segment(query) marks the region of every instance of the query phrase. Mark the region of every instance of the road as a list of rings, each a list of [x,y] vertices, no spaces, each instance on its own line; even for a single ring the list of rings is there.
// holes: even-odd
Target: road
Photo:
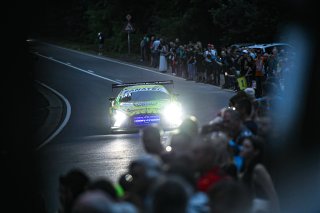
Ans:
[[[34,70],[35,80],[44,87],[54,93],[61,103],[56,105],[52,110],[61,110],[59,124],[55,126],[50,138],[37,142],[37,159],[40,164],[39,170],[40,188],[44,196],[49,213],[57,211],[58,202],[58,177],[72,168],[81,168],[92,178],[105,177],[115,182],[121,174],[125,172],[130,161],[140,155],[144,153],[139,134],[125,134],[111,135],[107,129],[108,115],[108,98],[115,95],[111,88],[111,83],[122,82],[169,80],[174,80],[174,91],[179,94],[179,99],[183,105],[186,116],[193,115],[197,117],[200,126],[210,121],[222,107],[226,106],[230,97],[235,93],[231,91],[223,90],[216,86],[188,81],[170,74],[157,72],[155,69],[127,63],[101,56],[93,55],[63,48],[54,45],[33,41],[33,52],[38,56]]]

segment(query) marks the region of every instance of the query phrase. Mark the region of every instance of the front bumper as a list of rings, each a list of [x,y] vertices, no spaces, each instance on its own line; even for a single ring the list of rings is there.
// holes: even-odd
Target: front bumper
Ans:
[[[171,121],[167,119],[165,119],[163,115],[157,114],[138,114],[127,118],[121,125],[115,125],[116,121],[112,119],[111,122],[111,131],[117,132],[128,131],[138,131],[143,128],[147,126],[153,125],[157,125],[164,130],[170,130],[175,129],[180,125],[181,121]]]

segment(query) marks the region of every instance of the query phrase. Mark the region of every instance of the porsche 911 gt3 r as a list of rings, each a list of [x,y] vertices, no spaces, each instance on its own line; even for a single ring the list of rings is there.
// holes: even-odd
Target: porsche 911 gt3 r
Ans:
[[[177,101],[176,95],[169,91],[164,85],[169,84],[173,84],[173,80],[169,81],[139,82],[133,83],[113,84],[111,89],[122,88],[121,90],[115,98],[110,98],[109,117],[111,132],[137,130],[146,126],[154,124],[157,124],[164,129],[173,129],[178,127],[182,121],[182,112],[181,103]]]

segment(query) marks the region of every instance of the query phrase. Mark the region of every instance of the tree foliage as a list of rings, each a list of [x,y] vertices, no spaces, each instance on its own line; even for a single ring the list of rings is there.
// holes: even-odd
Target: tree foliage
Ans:
[[[47,17],[46,22],[46,26],[52,30],[44,29],[48,32],[68,38],[76,38],[84,42],[95,43],[97,33],[101,31],[105,33],[108,44],[106,46],[114,51],[126,51],[127,33],[123,30],[127,22],[125,17],[129,13],[132,17],[131,22],[135,29],[131,35],[132,43],[138,44],[133,47],[133,51],[138,51],[138,45],[144,34],[153,34],[171,40],[178,37],[182,42],[195,41],[210,42],[223,45],[239,42],[271,42],[278,32],[278,28],[285,24],[286,13],[283,6],[279,2],[271,0],[214,0],[210,1],[204,0],[163,0],[159,1],[143,0],[130,1],[126,0],[73,0],[67,3],[61,0],[56,1],[46,8]]]

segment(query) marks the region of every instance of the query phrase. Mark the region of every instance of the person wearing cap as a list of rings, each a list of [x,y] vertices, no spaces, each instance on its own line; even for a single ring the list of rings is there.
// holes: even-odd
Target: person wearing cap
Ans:
[[[250,99],[254,100],[255,98],[255,92],[254,88],[250,87],[246,87],[248,88],[244,89],[244,92],[248,95]]]

